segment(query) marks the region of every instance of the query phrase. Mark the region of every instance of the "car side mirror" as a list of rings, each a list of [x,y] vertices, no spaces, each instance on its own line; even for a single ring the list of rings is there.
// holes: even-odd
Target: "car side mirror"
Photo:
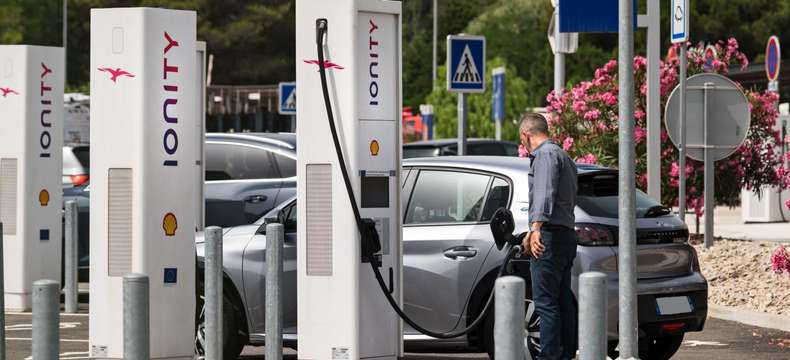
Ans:
[[[503,207],[496,210],[491,219],[490,224],[490,228],[498,250],[501,250],[507,244],[518,245],[518,239],[513,233],[515,226],[514,219],[511,211]]]

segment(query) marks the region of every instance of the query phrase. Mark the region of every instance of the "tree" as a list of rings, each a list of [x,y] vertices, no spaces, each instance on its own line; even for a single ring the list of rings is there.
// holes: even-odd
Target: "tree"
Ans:
[[[487,67],[491,69],[502,66],[506,67],[506,89],[505,111],[506,119],[503,123],[502,130],[503,140],[518,141],[517,129],[519,116],[524,113],[528,104],[527,93],[527,83],[518,75],[514,66],[507,64],[501,57],[488,60]],[[457,136],[457,94],[448,92],[444,85],[446,81],[446,65],[439,67],[438,82],[443,86],[437,86],[426,99],[428,103],[433,104],[437,138],[451,138]],[[485,74],[487,87],[485,92],[481,94],[471,94],[467,96],[468,116],[468,133],[469,137],[493,138],[495,134],[495,126],[491,116],[492,100],[491,77],[490,70]]]

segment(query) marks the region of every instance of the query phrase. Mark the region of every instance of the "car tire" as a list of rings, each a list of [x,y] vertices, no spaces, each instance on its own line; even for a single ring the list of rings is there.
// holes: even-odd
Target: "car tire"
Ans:
[[[223,359],[236,359],[241,353],[245,344],[244,338],[240,328],[241,321],[239,308],[232,300],[227,291],[223,291]],[[197,359],[204,359],[205,327],[205,304],[202,294],[197,297],[196,306],[198,313],[196,317],[195,354]],[[202,289],[202,284],[199,285]]]
[[[683,342],[684,334],[682,333],[675,335],[670,335],[657,337],[640,339],[639,344],[639,356],[641,360],[669,360],[678,351]]]
[[[529,352],[529,357],[526,359],[536,359],[540,351],[540,335],[539,331],[540,323],[540,318],[535,309],[534,303],[531,298],[531,292],[528,290],[524,300],[525,308],[524,331],[524,342],[525,350]],[[494,308],[490,308],[483,325],[483,337],[482,341],[484,350],[488,353],[490,359],[495,359],[494,328]]]

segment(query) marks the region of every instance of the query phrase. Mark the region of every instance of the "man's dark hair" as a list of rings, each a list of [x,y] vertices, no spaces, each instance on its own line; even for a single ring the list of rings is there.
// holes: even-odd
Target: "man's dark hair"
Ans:
[[[542,134],[548,136],[549,134],[548,124],[545,117],[543,115],[536,113],[527,113],[522,117],[520,125],[520,129],[528,133],[535,134]]]

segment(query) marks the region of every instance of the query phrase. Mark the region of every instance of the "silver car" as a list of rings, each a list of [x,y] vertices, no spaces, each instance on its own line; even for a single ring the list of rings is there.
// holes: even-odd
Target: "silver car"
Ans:
[[[506,252],[496,250],[489,226],[489,219],[498,207],[507,207],[514,213],[517,233],[527,229],[528,190],[527,177],[529,160],[511,157],[470,157],[411,158],[404,161],[402,180],[404,263],[404,298],[406,312],[426,328],[444,332],[463,327],[480,314]],[[707,313],[707,282],[701,273],[695,251],[688,243],[688,228],[665,207],[638,191],[636,201],[637,211],[639,335],[641,359],[668,359],[678,350],[685,332],[702,330]],[[224,229],[225,303],[225,354],[228,359],[235,358],[245,344],[262,345],[264,341],[265,239],[263,232],[266,218],[276,218],[285,224],[284,330],[286,346],[296,346],[296,200],[287,201],[253,224]],[[579,164],[578,206],[575,210],[578,248],[573,270],[573,287],[576,292],[578,276],[585,271],[600,271],[608,276],[608,334],[611,354],[615,356],[618,314],[617,234],[618,179],[616,170],[589,165]],[[460,344],[485,351],[493,356],[493,316],[492,311],[482,326],[468,336],[449,340],[439,340],[424,336],[407,327],[404,336],[407,346],[422,342]],[[532,305],[530,287],[527,285],[525,329],[525,341],[533,358],[539,349],[539,319]],[[529,259],[512,261],[508,272],[521,276],[530,284]],[[197,239],[199,277],[202,277],[203,239],[200,233]],[[198,317],[197,351],[202,349],[202,317]],[[198,293],[202,294],[202,279],[198,279]]]

